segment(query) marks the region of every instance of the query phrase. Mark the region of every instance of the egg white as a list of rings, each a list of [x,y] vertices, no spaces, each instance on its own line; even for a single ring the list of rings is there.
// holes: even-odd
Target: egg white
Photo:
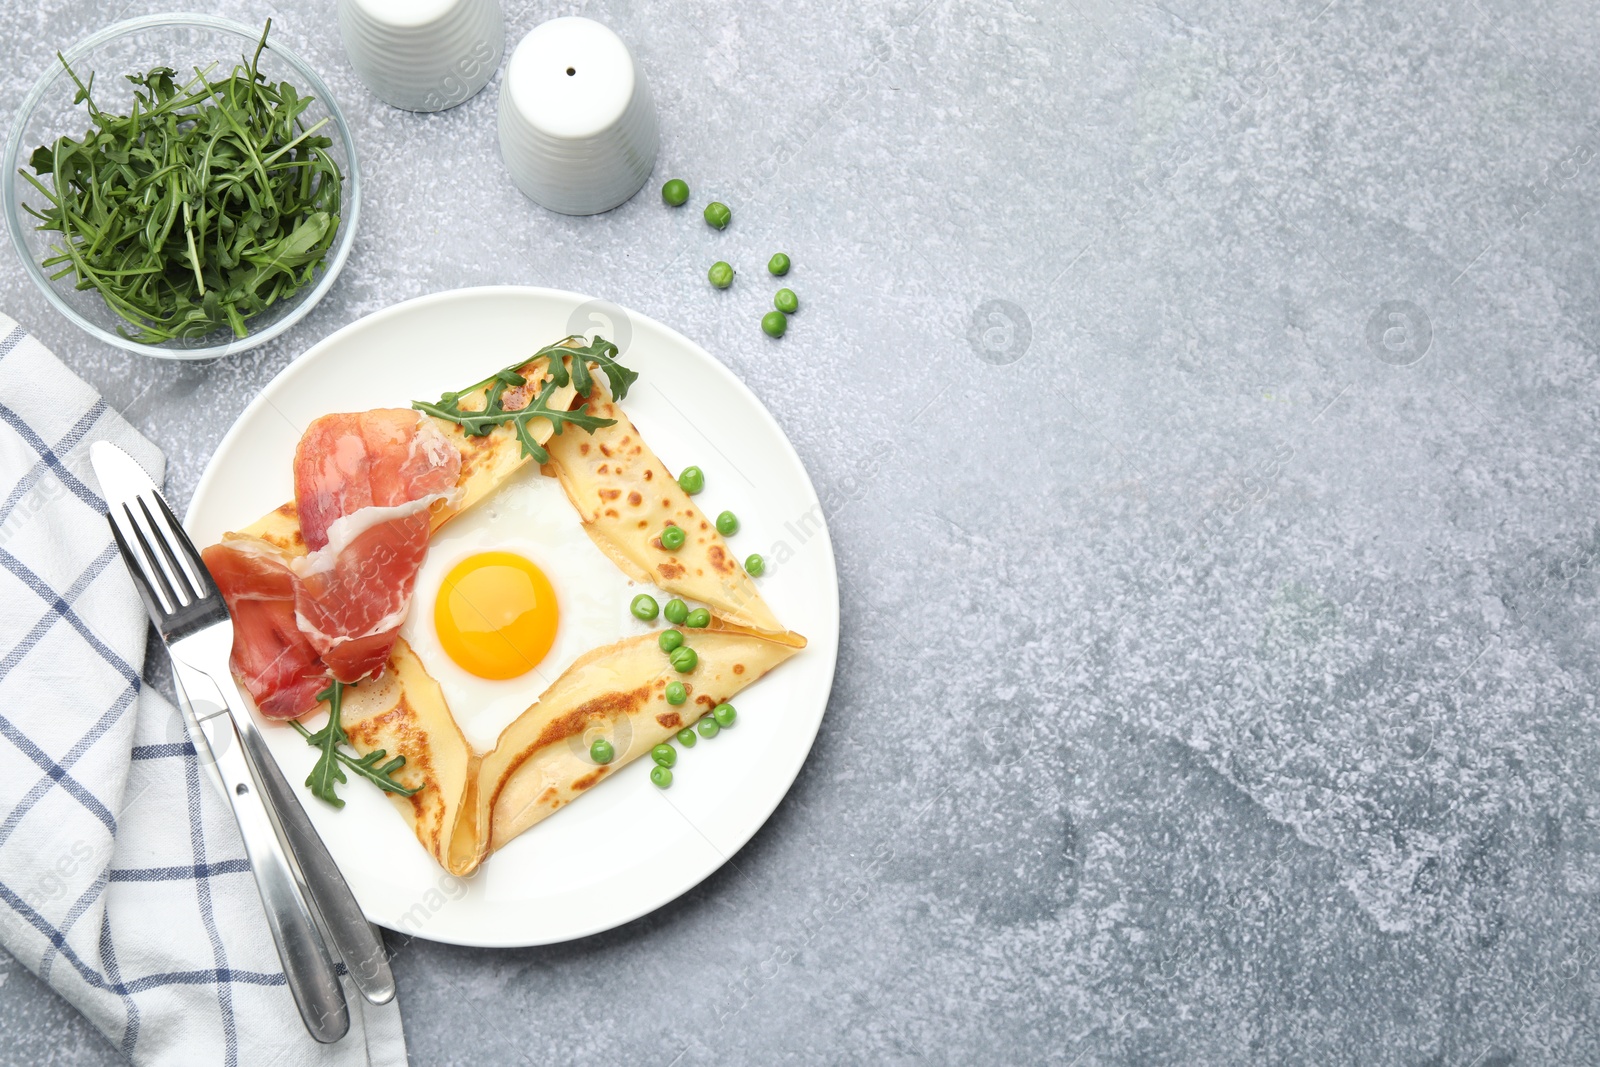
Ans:
[[[584,532],[578,516],[555,479],[543,476],[531,463],[498,488],[494,494],[435,532],[419,574],[409,612],[400,632],[439,687],[469,743],[479,750],[491,749],[502,729],[533,703],[579,655],[649,628],[632,617],[628,606],[640,589],[609,560]],[[493,680],[477,677],[456,664],[441,645],[434,626],[434,607],[444,578],[462,559],[485,551],[508,551],[527,557],[545,573],[555,590],[560,614],[555,640],[547,656],[529,672],[511,679]]]

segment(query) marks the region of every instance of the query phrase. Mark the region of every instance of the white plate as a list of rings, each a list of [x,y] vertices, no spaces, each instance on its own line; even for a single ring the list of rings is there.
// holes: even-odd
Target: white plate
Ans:
[[[408,301],[354,322],[322,341],[278,375],[246,409],[220,444],[197,488],[185,523],[198,544],[207,546],[292,497],[291,456],[308,422],[325,413],[401,405],[468,384],[570,333],[596,330],[623,346],[622,360],[641,375],[623,406],[670,470],[697,463],[707,474],[702,506],[733,509],[742,520],[736,552],[791,557],[761,579],[762,592],[782,621],[809,639],[809,648],[736,698],[740,715],[735,728],[680,754],[674,786],[662,791],[648,781],[649,760],[637,761],[494,855],[469,879],[454,879],[426,854],[390,801],[362,780],[340,787],[347,806],[338,811],[305,795],[305,807],[370,919],[386,927],[437,941],[491,948],[560,942],[614,927],[670,902],[716,870],[756,832],[786,793],[811,747],[831,690],[839,633],[837,578],[831,544],[814,488],[784,433],[752,393],[702,348],[645,316],[566,292],[523,286],[457,290]],[[315,762],[311,748],[283,724],[266,722],[264,732],[288,779],[299,784]]]

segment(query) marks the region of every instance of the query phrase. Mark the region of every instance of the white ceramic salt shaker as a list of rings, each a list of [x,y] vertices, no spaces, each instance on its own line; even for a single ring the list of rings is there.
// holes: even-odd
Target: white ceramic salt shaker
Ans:
[[[659,144],[657,117],[647,83],[626,44],[611,29],[584,17],[561,17],[535,27],[512,52],[499,93],[499,138],[503,157],[517,187],[537,203],[563,214],[586,215],[607,211],[633,197],[653,170]]]
[[[499,66],[504,51],[505,31],[499,0],[338,0],[338,21],[345,50],[357,74],[377,96],[395,107],[420,112],[442,111],[467,101],[485,86]]]

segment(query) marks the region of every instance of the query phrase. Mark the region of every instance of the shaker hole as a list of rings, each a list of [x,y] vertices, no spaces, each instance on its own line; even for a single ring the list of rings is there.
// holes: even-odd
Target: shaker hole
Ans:
[[[569,77],[574,76],[576,72],[574,67],[566,67],[566,73]]]

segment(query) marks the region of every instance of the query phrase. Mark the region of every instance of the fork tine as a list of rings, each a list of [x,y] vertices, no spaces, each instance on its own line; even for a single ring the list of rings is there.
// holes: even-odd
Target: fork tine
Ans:
[[[130,575],[152,614],[165,615],[169,613],[168,609],[160,600],[146,575],[146,567],[138,555],[132,549],[113,514],[108,513],[107,518],[120,553]]]
[[[177,543],[185,554],[185,562],[194,581],[194,587],[200,600],[211,596],[215,590],[214,585],[209,579],[209,571],[204,565],[203,559],[183,527],[163,497],[157,493],[155,500],[165,517]]]
[[[172,548],[170,531],[165,530],[157,522],[145,498],[141,495],[138,499],[140,508],[149,524],[152,535],[160,549],[170,569],[172,578],[185,605],[192,603],[199,599],[186,570],[179,562]]]
[[[182,605],[176,596],[172,587],[145,535],[130,507],[124,504],[124,511],[127,515],[135,537],[143,551],[146,577],[157,588],[171,608],[166,609],[166,613],[170,614]]]

